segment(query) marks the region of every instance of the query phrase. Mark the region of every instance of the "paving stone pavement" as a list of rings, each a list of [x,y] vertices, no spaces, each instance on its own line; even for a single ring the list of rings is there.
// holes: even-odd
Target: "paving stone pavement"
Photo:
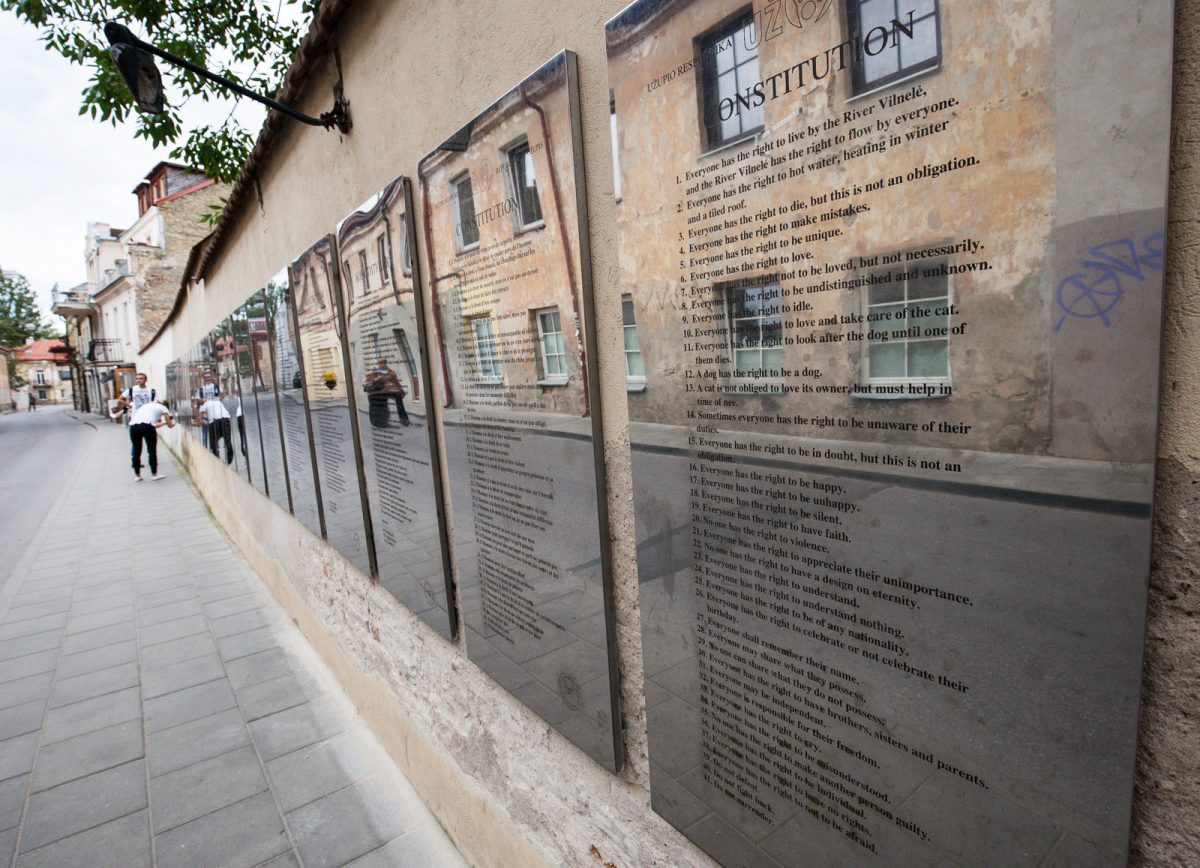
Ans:
[[[135,483],[128,465],[128,442],[122,429],[101,423],[96,429],[74,422],[91,442],[82,468],[60,494],[46,521],[22,551],[7,553],[18,565],[0,593],[0,866],[369,866],[452,866],[465,864],[435,819],[360,719],[315,654],[219,529],[179,468],[166,460],[167,480]]]

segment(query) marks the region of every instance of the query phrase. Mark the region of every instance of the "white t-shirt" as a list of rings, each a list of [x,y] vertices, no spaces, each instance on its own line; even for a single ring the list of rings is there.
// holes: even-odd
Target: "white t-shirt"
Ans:
[[[135,412],[156,398],[155,390],[150,387],[139,387],[135,385],[126,390],[124,394],[129,402],[133,411]]]
[[[135,410],[132,415],[130,425],[147,424],[155,425],[165,416],[170,416],[169,410],[162,404],[155,402],[150,402]]]
[[[230,418],[230,414],[222,402],[214,398],[204,401],[200,408],[200,412],[206,422],[212,422],[221,419],[226,419]]]

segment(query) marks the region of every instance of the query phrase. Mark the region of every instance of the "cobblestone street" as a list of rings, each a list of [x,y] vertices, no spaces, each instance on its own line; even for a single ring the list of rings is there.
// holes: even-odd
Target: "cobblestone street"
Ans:
[[[307,644],[216,525],[165,448],[159,448],[165,480],[134,482],[124,428],[50,409],[0,418],[0,445],[8,456],[34,456],[49,437],[62,461],[46,472],[9,460],[0,470],[6,526],[28,510],[45,508],[44,521],[28,523],[19,540],[6,535],[0,590],[0,864],[43,866],[213,865],[217,866],[464,865],[453,845]],[[32,474],[54,482],[43,503],[17,494],[34,484]]]

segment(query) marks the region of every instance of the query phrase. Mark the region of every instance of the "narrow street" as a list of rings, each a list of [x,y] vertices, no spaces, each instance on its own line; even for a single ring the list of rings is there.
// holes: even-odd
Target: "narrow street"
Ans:
[[[355,713],[353,706],[220,530],[165,449],[160,451],[165,481],[133,481],[125,430],[98,418],[49,407],[0,418],[0,689],[0,865],[58,866],[459,865],[463,861],[425,805]]]

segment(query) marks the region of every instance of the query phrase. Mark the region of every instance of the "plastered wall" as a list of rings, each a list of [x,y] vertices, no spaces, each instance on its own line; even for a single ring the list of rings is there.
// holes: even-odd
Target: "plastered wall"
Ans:
[[[359,707],[468,858],[480,865],[710,865],[712,861],[650,811],[620,303],[603,23],[623,7],[622,0],[580,5],[559,0],[514,0],[503,7],[457,2],[427,4],[362,0],[351,7],[335,35],[355,127],[348,136],[289,124],[260,173],[261,199],[247,201],[202,286],[193,287],[182,313],[142,358],[154,381],[162,383],[166,365],[346,214],[398,173],[414,176],[420,158],[558,50],[568,47],[579,55],[585,166],[601,377],[627,765],[616,778],[601,769],[469,662],[462,648],[442,640],[325,545],[186,437],[176,445],[213,513],[346,686]],[[1200,295],[1196,289],[1200,169],[1194,164],[1200,121],[1193,39],[1200,27],[1200,0],[1178,0],[1169,253],[1155,545],[1132,862],[1147,865],[1200,863],[1200,739],[1195,731],[1200,644],[1197,523],[1200,452]],[[301,109],[316,114],[329,108],[336,68],[327,62],[311,77]]]

